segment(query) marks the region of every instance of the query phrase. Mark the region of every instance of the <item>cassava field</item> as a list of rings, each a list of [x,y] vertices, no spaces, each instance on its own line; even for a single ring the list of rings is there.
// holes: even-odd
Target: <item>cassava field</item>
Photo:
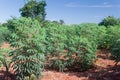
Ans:
[[[19,10],[21,15],[19,18],[13,17],[5,22],[4,23],[0,23],[0,80],[120,80],[120,18],[117,18],[113,16],[109,16],[105,18],[98,23],[91,23],[71,24],[67,24],[62,20],[58,21],[54,21],[46,20],[46,8],[47,4],[45,0],[24,0],[24,6]],[[115,8],[120,7],[119,5],[115,5],[105,6],[110,2],[104,2],[104,3],[103,7],[98,5],[98,6],[94,5],[89,8],[111,8],[111,7]],[[77,8],[76,4],[75,7],[73,5],[72,8]],[[85,7],[84,5],[80,7],[82,8]],[[71,5],[67,5],[67,7],[70,6]],[[86,6],[87,9],[89,7],[87,6]]]

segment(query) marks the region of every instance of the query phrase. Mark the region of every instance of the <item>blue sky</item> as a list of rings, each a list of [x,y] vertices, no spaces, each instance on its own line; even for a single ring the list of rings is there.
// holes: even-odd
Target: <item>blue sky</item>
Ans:
[[[46,19],[49,20],[53,21],[54,20],[59,20],[61,19],[65,21],[65,23],[70,24],[78,24],[86,22],[94,23],[98,23],[99,22],[105,17],[111,15],[109,16],[114,16],[120,18],[120,0],[46,0],[47,4],[46,10],[47,14]],[[24,0],[0,0],[0,22],[2,23],[11,18],[11,16],[20,17],[19,9],[24,6]]]

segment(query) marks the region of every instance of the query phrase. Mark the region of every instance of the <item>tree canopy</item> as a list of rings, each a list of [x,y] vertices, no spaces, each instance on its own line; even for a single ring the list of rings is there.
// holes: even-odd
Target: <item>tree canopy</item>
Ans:
[[[112,16],[109,16],[105,18],[99,23],[99,25],[103,25],[107,27],[110,26],[114,26],[119,24],[120,22],[120,20],[119,19]]]
[[[34,18],[40,21],[46,20],[45,19],[46,14],[45,9],[46,5],[47,5],[45,0],[42,0],[38,2],[39,1],[33,0],[28,0],[25,4],[20,10],[21,16],[23,17],[27,17],[28,18],[29,17]]]

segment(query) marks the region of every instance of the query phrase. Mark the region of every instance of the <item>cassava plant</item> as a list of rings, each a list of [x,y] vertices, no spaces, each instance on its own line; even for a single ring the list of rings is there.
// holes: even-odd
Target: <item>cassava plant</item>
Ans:
[[[74,30],[72,30],[73,31],[75,32],[71,32],[71,28],[70,30],[70,27],[67,31],[67,35],[68,39],[67,37],[68,40],[66,42],[68,53],[67,51],[67,56],[69,56],[69,60],[67,61],[71,61],[67,63],[69,63],[68,67],[74,65],[74,66],[79,64],[80,67],[81,65],[81,69],[84,70],[85,70],[91,67],[93,62],[93,61],[96,57],[97,44],[95,42],[96,40],[95,39],[96,35],[91,31],[89,30],[92,30],[92,27],[89,28],[86,28],[86,30],[84,25],[84,27],[78,26],[73,26],[77,28]],[[93,27],[94,28],[95,28],[97,27]]]
[[[119,33],[120,35],[120,29],[119,25],[115,25],[117,26],[110,26],[107,28],[104,26],[99,26],[98,31],[100,35],[98,35],[98,39],[99,43],[98,44],[99,48],[109,49],[109,50],[113,47],[116,42],[116,39],[117,41],[120,37]]]
[[[22,18],[18,19],[14,18],[13,19],[8,21],[9,25],[8,28],[10,31],[9,39],[10,45],[15,49],[13,50],[8,54],[12,57],[11,62],[13,62],[14,63],[12,67],[15,71],[14,74],[15,72],[16,78],[18,80],[25,80],[25,77],[29,77],[33,74],[37,79],[41,74],[41,73],[43,66],[44,56],[43,51],[44,53],[44,46],[43,48],[44,42],[44,31],[40,26],[39,22],[36,20],[29,18]]]
[[[2,45],[7,39],[7,35],[8,37],[9,32],[7,28],[8,27],[0,26],[0,45]]]
[[[67,39],[65,33],[66,32],[65,28],[64,28],[60,26],[56,26],[58,25],[54,26],[50,26],[47,28],[46,29],[46,52],[49,56],[49,53],[51,55],[52,53],[52,57],[55,56],[59,56],[60,53],[62,53],[65,47],[65,42]]]
[[[5,70],[4,79],[8,77],[12,77],[10,76],[8,75],[12,73],[10,73],[10,68],[12,64],[9,56],[8,53],[10,50],[11,49],[4,49],[0,48],[0,67],[5,67]]]
[[[48,59],[50,58],[49,63],[50,61],[50,65],[54,68],[60,69],[58,70],[60,71],[64,71],[64,70],[77,65],[81,66],[83,70],[90,68],[92,65],[93,61],[96,57],[96,53],[95,55],[97,48],[97,42],[94,41],[97,41],[96,36],[97,38],[97,34],[94,34],[93,31],[97,31],[96,27],[94,27],[94,26],[87,29],[85,26],[84,28],[78,25],[67,26],[65,25],[60,26],[56,25],[57,26],[53,25],[51,26],[53,27],[48,28],[46,32],[48,34],[46,34],[47,36],[46,41],[48,42],[47,44],[46,51],[48,51],[49,55],[51,55],[52,56],[48,58]],[[92,31],[89,30],[94,30]]]
[[[119,36],[120,32],[120,26],[112,26],[108,28],[107,29],[106,43],[108,44],[109,48],[109,49],[113,47],[111,46],[115,46],[114,45],[119,38],[120,40],[120,34]]]
[[[111,49],[112,55],[115,60],[116,63],[115,64],[116,67],[117,65],[120,60],[120,40],[119,38]]]
[[[65,28],[62,28],[64,27],[60,25],[56,25],[52,23],[49,25],[50,26],[46,28],[46,55],[48,58],[48,60],[50,63],[49,67],[50,65],[51,67],[59,69],[61,71],[63,71],[64,63],[64,61],[62,64],[61,60],[59,60],[62,55],[64,55],[63,52],[65,48],[65,42],[67,39],[65,34],[66,32]]]

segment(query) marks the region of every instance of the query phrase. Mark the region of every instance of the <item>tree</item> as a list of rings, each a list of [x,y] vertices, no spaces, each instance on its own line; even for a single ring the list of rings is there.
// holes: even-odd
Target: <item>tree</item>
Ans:
[[[61,24],[64,24],[65,23],[64,20],[59,20],[60,25]]]
[[[59,22],[54,20],[53,22],[52,20],[52,23],[57,24],[59,24]]]
[[[39,21],[44,21],[45,19],[46,14],[45,9],[46,5],[47,5],[45,1],[46,0],[42,0],[38,2],[35,0],[28,0],[27,3],[25,2],[26,3],[20,10],[21,16],[29,18],[27,17],[29,17],[37,19]]]
[[[107,27],[110,26],[114,26],[119,24],[120,23],[119,19],[116,18],[112,16],[109,16],[105,18],[99,23],[100,27],[102,25]]]
[[[61,24],[61,25],[65,23],[63,19],[62,21],[61,18],[58,22],[57,20],[52,21],[52,23],[57,24]]]

